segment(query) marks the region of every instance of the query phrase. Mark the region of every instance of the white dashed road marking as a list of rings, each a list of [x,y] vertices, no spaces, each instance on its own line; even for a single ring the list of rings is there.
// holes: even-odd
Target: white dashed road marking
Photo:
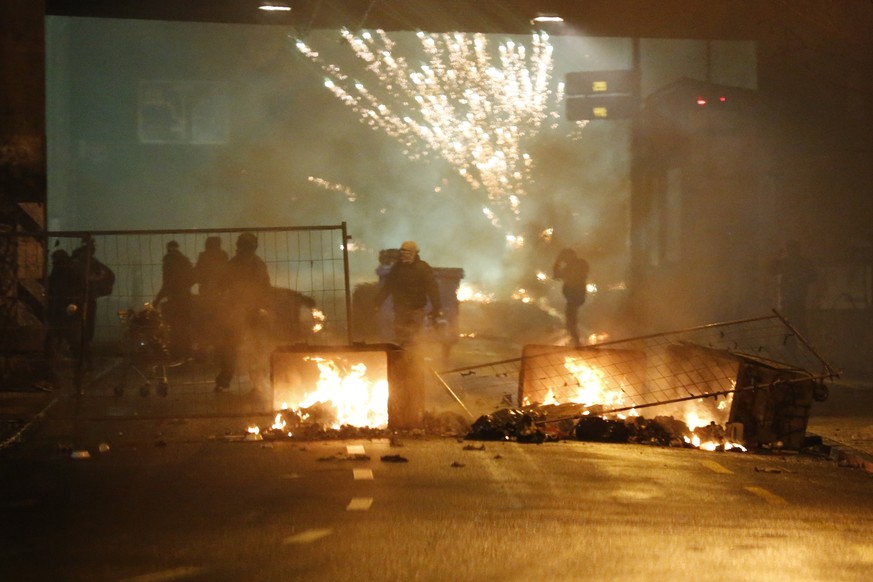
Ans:
[[[369,510],[373,502],[373,498],[366,498],[363,497],[359,498],[353,498],[349,503],[347,507],[347,511],[364,511]]]
[[[722,474],[733,474],[733,472],[715,461],[706,460],[701,462],[702,465],[707,468],[714,472]]]
[[[363,445],[347,445],[346,449],[348,455],[365,455],[365,450]]]
[[[332,533],[330,529],[310,529],[284,539],[284,544],[301,544],[314,542],[327,536]]]
[[[776,505],[788,504],[788,502],[783,498],[760,487],[752,486],[746,486],[744,489],[760,497],[768,502],[768,503]]]
[[[354,480],[373,480],[374,478],[373,471],[370,469],[353,469]]]

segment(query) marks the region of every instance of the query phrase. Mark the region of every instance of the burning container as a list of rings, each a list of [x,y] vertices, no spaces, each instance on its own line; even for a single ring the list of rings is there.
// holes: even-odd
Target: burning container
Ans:
[[[412,354],[393,344],[354,344],[350,346],[319,346],[299,345],[278,347],[271,355],[271,374],[276,408],[289,408],[302,411],[317,421],[336,429],[343,425],[400,430],[423,427],[425,371]]]

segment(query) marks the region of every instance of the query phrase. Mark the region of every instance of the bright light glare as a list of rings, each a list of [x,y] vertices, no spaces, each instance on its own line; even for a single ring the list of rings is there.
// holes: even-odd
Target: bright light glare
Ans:
[[[291,11],[291,7],[286,4],[278,3],[266,2],[261,4],[258,8],[263,11],[272,12],[287,12]]]

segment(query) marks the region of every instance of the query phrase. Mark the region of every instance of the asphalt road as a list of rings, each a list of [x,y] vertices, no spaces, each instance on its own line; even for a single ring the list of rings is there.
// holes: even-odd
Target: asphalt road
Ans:
[[[59,436],[71,428],[49,422],[12,456],[0,460],[0,580],[386,580],[483,581],[574,580],[869,580],[873,569],[873,484],[870,474],[821,458],[798,454],[764,455],[566,441],[536,445],[408,436],[399,440],[245,441],[239,419],[183,421],[126,421],[90,423],[73,453],[56,450]]]

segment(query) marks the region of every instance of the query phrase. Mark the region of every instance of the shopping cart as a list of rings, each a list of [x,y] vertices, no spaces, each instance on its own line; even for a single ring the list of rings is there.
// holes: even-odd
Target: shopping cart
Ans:
[[[160,310],[149,303],[145,303],[143,308],[139,310],[130,309],[118,311],[118,315],[124,328],[123,345],[123,359],[120,377],[114,388],[115,395],[122,395],[132,373],[139,377],[143,382],[139,387],[139,394],[146,397],[150,394],[152,385],[156,383],[158,396],[167,396],[169,389],[167,369],[183,365],[185,360],[172,359],[169,347],[169,327],[164,321]]]

